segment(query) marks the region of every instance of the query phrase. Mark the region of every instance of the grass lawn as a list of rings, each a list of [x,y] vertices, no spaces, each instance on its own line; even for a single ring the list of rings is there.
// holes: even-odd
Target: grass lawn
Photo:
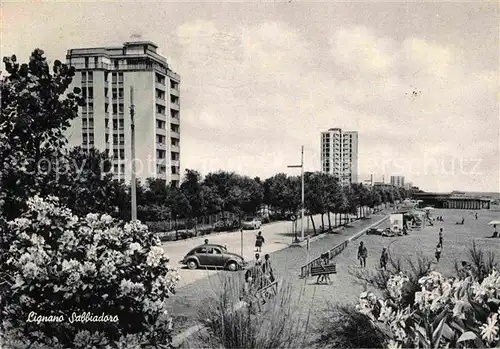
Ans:
[[[474,216],[475,211],[446,209],[433,211],[433,216],[442,215],[445,222],[434,222],[434,226],[427,226],[421,231],[413,231],[407,236],[390,238],[372,235],[365,235],[350,244],[335,260],[337,264],[337,274],[331,277],[332,285],[314,285],[315,280],[310,279],[304,293],[304,301],[301,305],[301,312],[306,312],[311,309],[313,315],[310,320],[315,327],[322,314],[331,302],[348,303],[356,303],[360,293],[365,290],[365,286],[360,284],[348,271],[353,269],[360,268],[357,258],[357,250],[360,241],[363,241],[368,250],[367,267],[375,272],[379,265],[379,260],[382,248],[386,247],[393,258],[403,257],[416,258],[419,253],[433,259],[432,269],[441,273],[446,276],[454,276],[454,261],[468,260],[468,251],[474,240],[477,247],[485,251],[500,251],[500,238],[492,239],[486,237],[492,235],[493,229],[486,224],[491,220],[500,218],[500,213],[492,210],[484,210],[478,211],[478,221]],[[439,228],[443,228],[443,249],[440,262],[436,263],[434,256],[435,248],[439,239]],[[455,225],[459,221],[465,217],[465,225]],[[296,286],[301,286],[299,281]]]

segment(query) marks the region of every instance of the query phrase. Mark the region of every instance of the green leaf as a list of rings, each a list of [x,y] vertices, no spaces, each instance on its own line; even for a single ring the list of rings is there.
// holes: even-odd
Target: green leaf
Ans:
[[[439,324],[435,329],[432,336],[432,343],[433,341],[434,348],[438,348],[439,344],[440,341],[443,333],[445,322],[447,318],[447,316],[446,316],[442,318]]]
[[[477,336],[474,332],[470,331],[466,331],[468,332],[465,332],[458,338],[457,343],[470,340],[474,340],[478,337]]]
[[[442,319],[446,317],[448,313],[448,309],[446,308],[441,311],[441,312],[436,318],[433,322],[432,324],[432,328],[437,328]]]

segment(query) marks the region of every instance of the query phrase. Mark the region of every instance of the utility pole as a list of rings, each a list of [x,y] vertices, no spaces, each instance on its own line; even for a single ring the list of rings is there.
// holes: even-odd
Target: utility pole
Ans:
[[[134,87],[130,86],[130,103],[131,103],[130,107],[131,127],[131,161],[132,159],[131,166],[131,217],[132,221],[137,221],[137,214],[136,183],[136,179],[135,156],[135,122],[134,117],[135,113],[135,109],[133,97],[133,88]]]
[[[304,223],[305,199],[304,178],[304,146],[302,146],[301,149],[301,164],[299,165],[290,165],[286,167],[291,168],[301,168],[301,241],[305,240],[304,239]]]

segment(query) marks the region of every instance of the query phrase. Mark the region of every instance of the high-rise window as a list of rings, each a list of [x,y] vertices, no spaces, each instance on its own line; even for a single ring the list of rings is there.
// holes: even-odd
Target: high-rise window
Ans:
[[[120,129],[124,129],[124,119],[119,119],[119,127]]]
[[[88,72],[88,81],[89,83],[93,82],[93,72]]]
[[[109,143],[109,134],[105,134],[105,143]]]
[[[157,158],[162,159],[164,159],[166,154],[167,153],[163,150],[157,150]]]
[[[161,120],[158,120],[157,118],[156,122],[157,124],[157,128],[160,129],[165,129],[165,122]]]
[[[118,121],[117,119],[113,119],[113,130],[117,130],[118,128]]]
[[[83,144],[87,144],[88,142],[88,136],[85,132],[82,136],[82,142]]]
[[[120,155],[120,159],[123,159],[121,160],[125,159],[125,151],[124,149],[120,149],[119,151]]]
[[[113,137],[113,143],[114,145],[118,145],[118,135],[114,134]]]
[[[82,83],[86,83],[87,79],[87,74],[85,71],[81,73],[82,77],[81,79]]]
[[[119,135],[120,143],[122,146],[124,143],[124,135],[122,134]]]
[[[157,143],[161,144],[165,144],[165,136],[161,135],[156,135],[157,141]]]

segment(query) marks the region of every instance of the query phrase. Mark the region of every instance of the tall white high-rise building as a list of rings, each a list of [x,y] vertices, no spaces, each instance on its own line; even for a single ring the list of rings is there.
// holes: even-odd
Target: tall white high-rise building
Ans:
[[[398,187],[404,187],[405,181],[404,182],[405,177],[403,176],[391,176],[390,179],[390,183],[395,186]]]
[[[354,183],[358,182],[358,131],[347,131],[343,132],[340,128],[332,128],[327,131],[321,133],[321,168],[322,172],[330,174],[338,178],[342,184]]]
[[[67,64],[76,68],[76,74],[71,87],[80,87],[86,103],[79,111],[79,117],[73,121],[68,133],[69,146],[82,146],[85,150],[94,147],[109,154],[113,159],[113,171],[116,178],[127,182],[131,180],[131,123],[130,112],[131,100],[130,89],[133,88],[133,99],[135,114],[135,158],[137,179],[152,177],[164,179],[172,185],[178,186],[180,179],[180,110],[179,91],[180,77],[170,69],[165,58],[157,53],[157,45],[149,41],[126,42],[122,46],[72,49],[67,52]]]

